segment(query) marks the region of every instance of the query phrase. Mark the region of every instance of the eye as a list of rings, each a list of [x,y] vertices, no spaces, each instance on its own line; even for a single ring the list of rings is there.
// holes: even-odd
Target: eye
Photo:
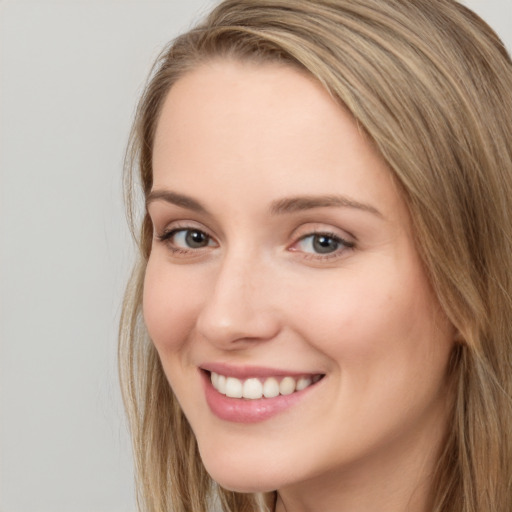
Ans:
[[[314,233],[302,237],[295,245],[293,249],[312,254],[327,255],[337,253],[346,249],[354,247],[354,244],[345,240],[338,236],[330,233]]]
[[[205,247],[209,245],[210,241],[210,237],[202,231],[194,229],[183,229],[175,232],[173,236],[173,240],[176,245],[184,248],[188,248],[195,249]]]
[[[211,246],[216,246],[216,244],[210,236],[201,230],[193,228],[177,228],[169,231],[158,237],[159,240],[167,243],[172,251],[184,251],[200,249]]]

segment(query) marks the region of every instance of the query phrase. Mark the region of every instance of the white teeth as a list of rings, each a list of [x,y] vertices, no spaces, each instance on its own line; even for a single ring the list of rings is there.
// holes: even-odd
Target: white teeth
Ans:
[[[306,388],[312,384],[312,380],[311,378],[303,377],[299,379],[296,386],[296,390],[299,391]]]
[[[278,381],[274,378],[271,377],[266,379],[263,385],[263,395],[267,398],[273,398],[279,395],[279,385]]]
[[[218,380],[217,381],[217,386],[213,383],[214,386],[220,393],[225,394],[226,394],[226,377],[223,375],[217,375]],[[213,371],[212,374],[213,376]]]
[[[242,383],[239,379],[232,377],[226,377],[226,396],[234,398],[242,398]]]
[[[252,399],[257,399],[262,398],[263,392],[263,386],[261,382],[256,378],[250,378],[245,381],[243,385],[243,392],[242,394],[243,398]]]
[[[287,395],[292,394],[295,390],[296,386],[296,382],[294,378],[290,377],[285,377],[281,382],[279,386],[279,390],[281,395]]]
[[[234,377],[228,377],[211,371],[211,381],[214,388],[222,394],[232,398],[259,399],[264,398],[273,398],[279,395],[290,395],[296,391],[300,391],[319,381],[322,375],[316,375],[312,377],[301,377],[297,380],[290,376],[286,376],[279,381],[274,377],[269,377],[264,380],[257,378],[250,378],[243,381]]]

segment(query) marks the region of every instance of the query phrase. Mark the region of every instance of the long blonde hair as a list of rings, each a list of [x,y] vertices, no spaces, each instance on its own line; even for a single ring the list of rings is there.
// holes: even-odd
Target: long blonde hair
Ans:
[[[140,228],[136,226],[136,191],[144,198],[152,188],[152,149],[155,130],[163,100],[172,85],[189,70],[210,59],[226,57],[261,62],[275,61],[301,68],[321,82],[332,96],[348,109],[388,163],[408,205],[416,238],[416,245],[440,304],[461,336],[450,363],[456,388],[449,432],[432,484],[432,512],[509,512],[512,505],[512,64],[499,38],[479,17],[453,0],[226,0],[200,25],[173,41],[158,58],[138,108],[127,157],[126,187],[131,225],[139,245],[139,258],[127,288],[121,323],[119,353],[121,382],[132,431],[141,511],[205,512],[217,501],[225,512],[252,512],[263,507],[262,496],[224,491],[212,481],[202,465],[192,431],[173,394],[143,324],[141,308],[144,274],[151,247],[152,227],[143,210]]]

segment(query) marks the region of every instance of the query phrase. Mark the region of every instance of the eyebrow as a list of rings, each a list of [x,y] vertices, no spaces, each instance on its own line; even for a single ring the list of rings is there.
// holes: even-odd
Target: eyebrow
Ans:
[[[341,195],[322,195],[318,196],[310,195],[305,195],[279,199],[272,202],[270,206],[270,213],[273,215],[279,215],[318,208],[327,207],[337,207],[352,208],[371,213],[382,218],[381,212],[371,205],[356,201],[348,197]],[[208,214],[208,210],[198,201],[189,196],[168,190],[155,190],[150,192],[146,200],[146,208],[154,201],[161,200],[195,212]]]
[[[320,196],[307,195],[280,199],[273,202],[270,209],[272,214],[283,214],[323,207],[339,207],[352,208],[371,213],[379,217],[383,217],[380,211],[371,205],[356,201],[348,197],[341,195],[324,195]]]
[[[166,190],[156,190],[149,193],[146,199],[146,209],[153,201],[162,200],[171,204],[200,213],[208,213],[205,207],[198,201],[189,196]]]

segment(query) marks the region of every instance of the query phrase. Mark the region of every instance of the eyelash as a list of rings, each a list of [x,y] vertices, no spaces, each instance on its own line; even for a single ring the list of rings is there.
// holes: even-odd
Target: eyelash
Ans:
[[[323,254],[319,252],[304,252],[305,256],[304,257],[308,259],[332,259],[341,257],[346,251],[354,248],[355,244],[345,239],[334,233],[325,231],[318,230],[307,234],[299,238],[291,247],[295,246],[309,238],[315,239],[315,237],[328,239],[336,243],[338,247],[334,251]],[[295,249],[290,248],[289,250],[295,251]]]
[[[168,248],[173,254],[186,256],[196,252],[196,254],[210,246],[209,243],[214,239],[203,230],[193,227],[177,227],[164,232],[160,235],[155,235],[159,242],[165,243]],[[309,238],[320,237],[331,240],[339,246],[334,251],[323,254],[319,252],[308,252],[304,251],[304,259],[326,260],[341,257],[347,250],[351,250],[355,248],[355,243],[349,241],[332,232],[315,230],[302,236],[287,249],[292,252],[300,252],[294,247],[303,242]],[[196,248],[186,248],[178,247],[172,244],[172,238],[179,233],[186,233],[193,232],[202,234],[207,238],[208,244],[204,246]]]
[[[208,239],[208,243],[209,242],[214,239],[204,231],[198,228],[192,227],[179,227],[166,231],[160,235],[155,236],[160,242],[165,243],[169,250],[173,253],[177,255],[185,255],[189,254],[193,252],[196,253],[204,247],[198,248],[192,248],[184,249],[186,248],[177,247],[172,244],[172,238],[179,233],[193,232],[202,234]],[[207,244],[204,248],[208,247]]]

